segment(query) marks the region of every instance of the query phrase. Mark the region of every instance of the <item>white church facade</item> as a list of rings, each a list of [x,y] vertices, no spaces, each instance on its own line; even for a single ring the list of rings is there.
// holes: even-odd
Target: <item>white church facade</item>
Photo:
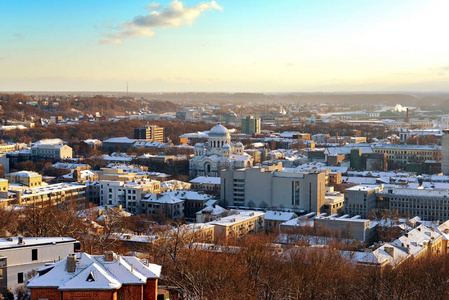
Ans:
[[[229,131],[223,125],[216,125],[209,131],[207,143],[196,143],[195,148],[194,156],[190,161],[190,177],[194,178],[198,176],[203,176],[220,177],[220,171],[224,169],[234,169],[252,167],[253,163],[252,157],[248,154],[244,152],[244,146],[239,142],[235,144],[231,144],[231,139]]]

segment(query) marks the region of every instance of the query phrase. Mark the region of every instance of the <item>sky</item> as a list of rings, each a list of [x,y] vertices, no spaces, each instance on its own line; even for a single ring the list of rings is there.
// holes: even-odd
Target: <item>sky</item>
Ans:
[[[150,1],[128,0],[64,0],[14,1],[0,0],[0,91],[126,91],[127,83],[130,92],[324,92],[349,91],[449,91],[449,40],[447,36],[449,0],[339,0],[278,0],[274,1],[232,0],[200,1],[196,0]]]

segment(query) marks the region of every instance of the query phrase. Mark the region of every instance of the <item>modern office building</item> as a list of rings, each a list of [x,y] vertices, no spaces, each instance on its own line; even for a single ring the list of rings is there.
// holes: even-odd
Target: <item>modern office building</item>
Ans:
[[[260,118],[255,118],[252,116],[247,116],[246,118],[242,119],[241,124],[241,132],[247,134],[259,134],[261,129],[261,122]]]
[[[287,208],[296,211],[304,210],[309,212],[313,211],[320,212],[325,202],[325,173],[311,172],[288,172],[282,171],[282,164],[267,167],[246,169],[230,170],[223,170],[221,176],[221,203],[225,206],[267,208],[273,207],[282,208]]]
[[[163,143],[164,141],[164,128],[160,127],[156,125],[145,125],[134,129],[134,139],[142,139],[154,142],[158,142]]]

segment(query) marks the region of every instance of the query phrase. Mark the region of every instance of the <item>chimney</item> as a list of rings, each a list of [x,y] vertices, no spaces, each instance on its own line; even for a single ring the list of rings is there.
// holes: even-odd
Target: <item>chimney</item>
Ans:
[[[406,113],[406,118],[405,122],[408,123],[409,123],[409,108],[407,108]]]
[[[112,251],[106,251],[104,257],[105,261],[113,261],[114,257],[114,252]]]
[[[394,257],[394,247],[386,246],[385,245],[384,249],[390,256]]]
[[[77,259],[76,254],[69,254],[67,258],[67,272],[72,273],[74,273],[76,268],[76,261]]]
[[[23,239],[23,237],[22,236],[18,236],[18,244],[23,245],[24,244]]]

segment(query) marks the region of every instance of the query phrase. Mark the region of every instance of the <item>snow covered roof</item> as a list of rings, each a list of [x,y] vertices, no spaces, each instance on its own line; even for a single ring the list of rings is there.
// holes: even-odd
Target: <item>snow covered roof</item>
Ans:
[[[296,214],[294,212],[290,212],[272,211],[266,211],[265,214],[265,220],[274,221],[282,221],[284,222],[290,220],[295,217],[296,217]]]
[[[191,180],[190,183],[207,184],[221,184],[221,177],[214,177],[200,176],[196,178]]]
[[[114,138],[111,138],[104,141],[102,142],[105,143],[117,143],[128,144],[132,144],[136,141],[135,139],[131,139],[127,137],[118,137]]]
[[[12,238],[4,238],[0,239],[0,249],[14,248],[18,248],[26,246],[36,245],[46,245],[71,242],[76,242],[76,240],[72,238],[64,237],[26,237],[22,238],[22,244],[17,243],[19,241],[18,237],[14,237]]]
[[[67,258],[57,262],[51,270],[44,274],[35,277],[26,285],[30,288],[57,287],[60,290],[111,290],[118,289],[124,284],[145,284],[148,279],[156,279],[160,277],[161,266],[150,264],[147,266],[138,259],[132,256],[120,256],[113,254],[112,261],[107,261],[103,255],[91,255],[84,253],[76,253],[76,266],[74,272],[67,272]]]

